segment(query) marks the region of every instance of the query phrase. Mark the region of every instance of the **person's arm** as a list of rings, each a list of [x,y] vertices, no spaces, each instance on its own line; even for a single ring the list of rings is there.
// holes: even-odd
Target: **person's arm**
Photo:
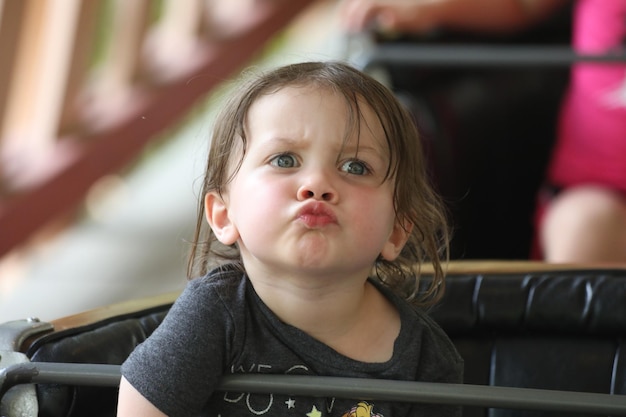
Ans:
[[[168,417],[163,413],[150,402],[142,395],[123,377],[122,378],[120,384],[117,413],[117,417]]]
[[[373,25],[383,30],[398,32],[421,33],[440,28],[496,33],[514,32],[540,21],[565,4],[569,0],[343,0],[339,10],[340,20],[345,29],[352,31],[359,31]]]

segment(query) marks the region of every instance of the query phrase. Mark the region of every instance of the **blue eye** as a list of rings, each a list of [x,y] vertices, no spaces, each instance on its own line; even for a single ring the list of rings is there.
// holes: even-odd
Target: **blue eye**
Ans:
[[[366,164],[360,161],[354,160],[350,160],[343,163],[341,167],[341,170],[349,174],[356,175],[365,175],[371,172],[370,171]]]
[[[292,154],[279,154],[271,159],[270,162],[271,165],[281,168],[290,168],[295,167],[299,164],[297,160]]]

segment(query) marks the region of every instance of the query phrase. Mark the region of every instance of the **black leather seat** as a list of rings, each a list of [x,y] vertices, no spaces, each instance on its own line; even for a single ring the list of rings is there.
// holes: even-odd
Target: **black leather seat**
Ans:
[[[626,394],[626,268],[603,269],[575,268],[570,269],[535,263],[471,263],[452,263],[445,296],[430,312],[450,336],[465,360],[465,382],[469,384],[489,385],[619,394]],[[121,364],[128,354],[156,328],[167,312],[176,293],[150,303],[128,304],[122,310],[112,307],[52,322],[51,326],[20,340],[15,346],[34,362],[92,363]],[[39,416],[115,416],[117,388],[74,386],[48,384],[36,386]],[[563,416],[563,413],[493,409],[472,406],[464,408],[464,416]],[[0,340],[8,337],[4,324],[0,329]]]
[[[432,310],[432,314],[450,336],[465,360],[465,382],[469,384],[504,386],[618,394],[626,394],[626,271],[619,269],[600,269],[517,273],[462,274],[450,276],[446,294],[442,302]],[[520,416],[565,415],[561,414],[511,410],[490,410],[487,414],[482,410],[467,407],[463,416]]]
[[[160,296],[114,305],[45,323],[35,322],[31,319],[20,322],[10,322],[0,325],[0,343],[12,345],[15,351],[22,352],[26,358],[32,362],[103,364],[120,365],[135,347],[149,336],[161,322],[178,294],[173,293]],[[2,399],[2,411],[7,417],[24,416],[25,410],[38,409],[38,415],[50,417],[73,416],[87,416],[94,417],[115,416],[117,397],[117,387],[103,386],[74,386],[59,384],[38,384],[36,388],[35,400],[27,393],[10,394],[21,386],[14,387]],[[29,402],[37,402],[34,406]]]
[[[161,322],[169,309],[170,305],[166,304],[155,308],[146,310],[80,327],[52,333],[44,336],[31,346],[26,353],[32,362],[64,362],[74,363],[121,364],[135,347],[149,336]],[[40,416],[58,417],[65,416],[113,416],[117,397],[117,389],[104,387],[53,385],[38,385],[37,390]]]

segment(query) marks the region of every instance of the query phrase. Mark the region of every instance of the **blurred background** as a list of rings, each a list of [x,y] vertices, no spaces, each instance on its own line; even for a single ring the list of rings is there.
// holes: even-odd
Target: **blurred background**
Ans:
[[[572,10],[568,7],[531,29],[496,36],[434,31],[420,37],[365,31],[347,36],[338,25],[337,0],[0,0],[0,322],[31,317],[50,320],[117,302],[179,290],[185,285],[187,242],[194,228],[199,185],[204,167],[212,119],[232,80],[246,67],[262,68],[306,60],[346,59],[384,81],[412,111],[422,133],[434,183],[448,204],[454,229],[452,259],[528,259],[530,255],[533,208],[553,140],[556,114],[568,77],[568,65],[480,65],[458,62],[459,54],[449,52],[443,62],[432,49],[409,55],[402,47],[408,45],[435,47],[487,43],[491,45],[532,44],[568,45]]]
[[[182,289],[185,284],[187,244],[195,225],[197,190],[203,172],[212,117],[231,80],[244,68],[273,66],[289,62],[332,59],[343,53],[334,25],[334,1],[262,0],[197,1],[193,0],[54,0],[0,0],[0,322],[31,317],[49,320],[120,301]]]

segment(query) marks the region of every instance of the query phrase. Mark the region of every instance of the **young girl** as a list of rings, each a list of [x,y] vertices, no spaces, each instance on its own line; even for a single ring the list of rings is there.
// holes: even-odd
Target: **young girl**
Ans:
[[[203,185],[194,250],[190,259],[190,276],[203,275],[191,281],[158,329],[123,364],[118,416],[326,416],[458,416],[459,407],[322,398],[219,392],[215,389],[222,375],[237,373],[295,374],[461,383],[463,362],[445,334],[421,309],[439,299],[443,288],[442,256],[447,254],[447,229],[440,202],[428,184],[423,153],[414,123],[389,90],[373,79],[342,63],[300,63],[280,68],[247,82],[228,102],[216,122]],[[434,266],[434,278],[422,292],[418,286],[420,264],[428,261]],[[209,272],[209,265],[215,257],[225,262]]]

